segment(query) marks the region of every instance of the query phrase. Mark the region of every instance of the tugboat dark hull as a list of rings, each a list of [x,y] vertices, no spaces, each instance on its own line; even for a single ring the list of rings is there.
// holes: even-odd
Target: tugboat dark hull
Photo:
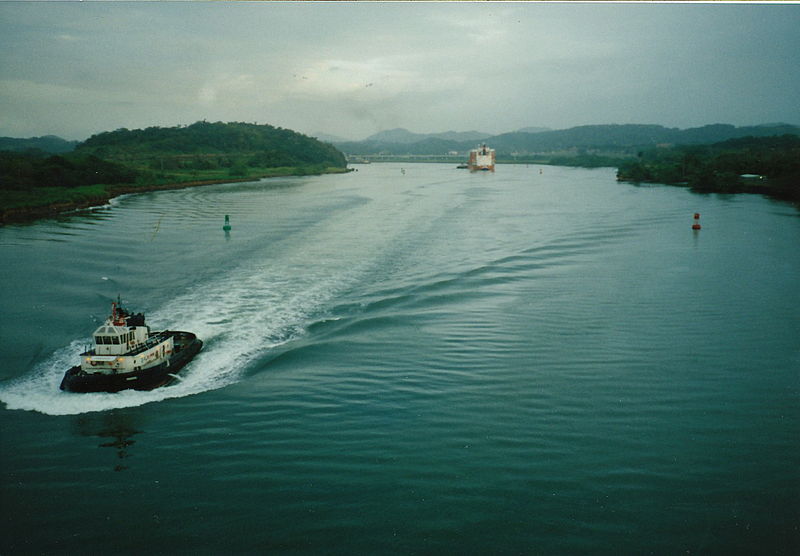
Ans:
[[[176,350],[172,357],[163,364],[132,372],[112,374],[88,373],[82,370],[80,366],[73,367],[67,371],[60,385],[61,390],[80,393],[99,392],[116,392],[127,389],[142,390],[150,390],[167,385],[175,380],[175,374],[187,364],[202,348],[203,342],[192,333],[175,331],[168,333],[174,336]]]

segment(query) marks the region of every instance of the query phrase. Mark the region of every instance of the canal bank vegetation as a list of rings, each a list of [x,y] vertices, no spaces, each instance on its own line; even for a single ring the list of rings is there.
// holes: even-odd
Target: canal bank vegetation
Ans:
[[[99,205],[120,194],[280,176],[314,175],[347,171],[344,155],[331,145],[292,131],[267,125],[239,123],[198,122],[189,126],[135,130],[122,129],[95,135],[77,146],[73,152],[54,154],[31,148],[25,152],[0,152],[0,223],[28,220],[53,215],[65,210]]]
[[[567,155],[563,156],[554,156],[549,158],[547,164],[551,165],[590,168],[613,167],[618,167],[621,162],[627,159],[626,154],[620,154],[616,156],[589,154],[579,154],[572,156]]]
[[[620,181],[670,184],[687,186],[699,191],[730,193],[748,192],[765,194],[790,200],[800,201],[800,136],[792,134],[770,137],[743,137],[707,145],[692,145],[650,149],[639,152],[637,157],[619,165],[617,176]]]

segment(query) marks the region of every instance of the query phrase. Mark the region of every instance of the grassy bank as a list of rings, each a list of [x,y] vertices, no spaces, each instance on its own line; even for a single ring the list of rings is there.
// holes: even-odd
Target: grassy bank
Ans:
[[[26,190],[0,189],[0,225],[8,223],[32,221],[40,218],[52,217],[62,212],[106,204],[112,198],[124,194],[192,187],[220,183],[230,183],[248,181],[264,178],[294,176],[315,175],[347,172],[347,168],[311,166],[313,167],[289,167],[255,168],[250,167],[232,172],[228,170],[203,170],[177,171],[166,173],[153,173],[142,176],[134,183],[115,184],[111,185],[99,184],[74,187],[38,187]]]

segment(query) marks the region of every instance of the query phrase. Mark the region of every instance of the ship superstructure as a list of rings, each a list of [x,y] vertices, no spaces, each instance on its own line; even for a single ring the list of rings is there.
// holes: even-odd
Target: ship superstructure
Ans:
[[[471,171],[495,171],[495,150],[487,147],[485,143],[483,145],[470,151],[468,167]]]
[[[88,372],[97,372],[109,374],[139,370],[161,364],[171,356],[174,350],[174,341],[172,337],[163,333],[155,333],[151,335],[143,314],[130,315],[116,303],[112,303],[112,315],[93,333],[94,347],[81,355],[81,370]]]

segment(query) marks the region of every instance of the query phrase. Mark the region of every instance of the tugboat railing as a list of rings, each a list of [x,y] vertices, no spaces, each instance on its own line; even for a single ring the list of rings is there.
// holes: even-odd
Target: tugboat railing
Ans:
[[[136,348],[121,355],[128,356],[132,356],[137,355],[167,340],[171,336],[167,332],[163,331],[162,332],[158,332],[152,335],[143,343],[138,345]],[[94,348],[90,348],[81,354],[81,356],[87,356],[96,355]]]
[[[159,332],[155,334],[150,336],[144,343],[139,345],[133,350],[127,353],[126,355],[137,355],[163,342],[169,338],[169,334],[163,332]]]

